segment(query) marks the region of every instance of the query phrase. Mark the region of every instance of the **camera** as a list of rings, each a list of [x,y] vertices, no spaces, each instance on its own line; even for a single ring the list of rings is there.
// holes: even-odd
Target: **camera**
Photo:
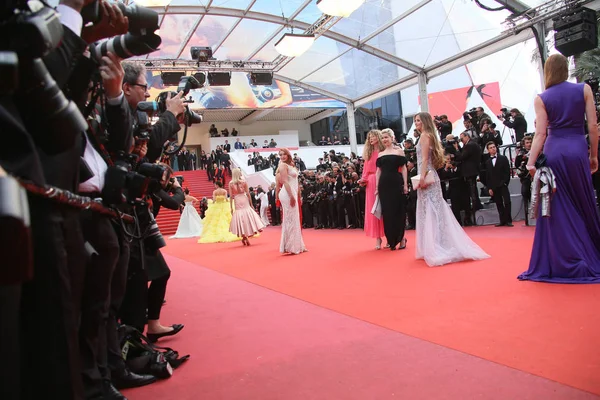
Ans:
[[[501,120],[506,119],[510,119],[511,115],[507,108],[501,108],[501,114],[497,115],[497,118]]]
[[[102,56],[106,56],[109,51],[122,59],[126,59],[133,56],[145,55],[157,50],[163,40],[154,32],[159,28],[158,17],[158,13],[148,8],[135,5],[125,5],[121,3],[116,3],[124,14],[128,19],[128,26],[129,32],[123,35],[119,35],[104,41],[98,42],[90,46],[91,57],[98,62]],[[84,25],[89,22],[98,23],[101,19],[98,0],[82,8],[82,16],[84,21]]]
[[[11,17],[0,25],[0,50],[17,53],[18,59],[18,68],[13,54],[11,60],[13,75],[17,75],[17,86],[10,84],[13,90],[18,89],[15,98],[18,109],[24,115],[31,110],[36,110],[36,118],[23,118],[26,127],[34,137],[37,144],[48,154],[57,154],[72,146],[78,134],[87,129],[87,122],[73,101],[68,100],[48,71],[41,58],[47,55],[59,45],[63,36],[63,27],[55,10],[36,2],[30,2],[22,8],[13,10]]]
[[[472,108],[469,110],[464,112],[463,115],[463,119],[466,120],[470,120],[474,121],[478,119],[477,110],[476,108]]]

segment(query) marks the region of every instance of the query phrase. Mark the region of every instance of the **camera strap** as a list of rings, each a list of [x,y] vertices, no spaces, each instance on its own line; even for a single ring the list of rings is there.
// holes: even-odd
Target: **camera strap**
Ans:
[[[113,162],[109,152],[106,149],[102,143],[98,140],[97,133],[101,128],[101,123],[98,119],[99,114],[95,112],[88,117],[88,131],[87,138],[91,143],[95,150],[97,151],[107,164],[109,166],[114,166],[114,162]]]

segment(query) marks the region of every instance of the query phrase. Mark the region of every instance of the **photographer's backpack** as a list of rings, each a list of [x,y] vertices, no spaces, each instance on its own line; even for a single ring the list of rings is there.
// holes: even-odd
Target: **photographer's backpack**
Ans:
[[[157,346],[150,342],[148,338],[135,328],[125,325],[120,325],[118,331],[122,352],[122,356],[128,368],[133,372],[139,374],[149,374],[154,376],[159,379],[165,379],[171,377],[175,369],[188,360],[190,356],[186,355],[180,358],[178,352],[170,348],[166,347]]]

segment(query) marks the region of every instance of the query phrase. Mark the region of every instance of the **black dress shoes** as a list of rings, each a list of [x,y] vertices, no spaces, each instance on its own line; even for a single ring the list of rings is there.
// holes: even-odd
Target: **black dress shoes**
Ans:
[[[127,400],[127,398],[116,389],[110,381],[104,381],[103,384],[103,399],[106,400]]]
[[[501,227],[507,225],[503,223],[498,223],[500,224],[496,224],[495,227]]]
[[[506,223],[505,226],[509,227],[513,227],[514,225],[511,223]]]
[[[184,328],[184,324],[176,324],[172,325],[172,330],[167,332],[156,334],[151,333],[147,333],[147,336],[149,340],[153,343],[155,342],[162,337],[171,336],[175,335]]]
[[[140,375],[132,372],[128,367],[123,370],[111,372],[112,382],[116,388],[121,389],[134,388],[144,386],[155,382],[158,379],[152,375]]]

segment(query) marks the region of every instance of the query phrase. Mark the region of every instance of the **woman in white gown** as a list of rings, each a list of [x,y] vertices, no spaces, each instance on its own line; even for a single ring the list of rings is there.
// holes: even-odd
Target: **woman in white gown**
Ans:
[[[270,224],[267,213],[268,205],[268,197],[267,195],[262,188],[258,188],[257,192],[258,192],[257,200],[260,202],[260,216],[262,221],[265,226],[265,227],[270,225]]]
[[[203,228],[203,224],[199,214],[196,210],[194,204],[198,203],[197,199],[189,194],[189,189],[185,188],[185,206],[180,218],[176,234],[170,238],[188,238],[201,236]]]
[[[419,142],[416,149],[420,179],[418,190],[416,229],[416,259],[423,259],[431,267],[464,260],[478,260],[491,257],[472,241],[459,224],[453,214],[450,207],[443,198],[439,177],[436,171],[443,165],[444,156],[439,137],[436,132],[432,117],[429,113],[423,112],[415,115],[415,127],[421,133]],[[433,174],[434,182],[428,186],[425,182],[426,174]]]
[[[298,170],[295,168],[291,154],[289,150],[284,148],[279,151],[280,160],[276,176],[278,176],[278,196],[283,210],[282,229],[280,248],[280,253],[298,254],[307,251],[303,241],[301,229],[299,205],[298,178]]]

